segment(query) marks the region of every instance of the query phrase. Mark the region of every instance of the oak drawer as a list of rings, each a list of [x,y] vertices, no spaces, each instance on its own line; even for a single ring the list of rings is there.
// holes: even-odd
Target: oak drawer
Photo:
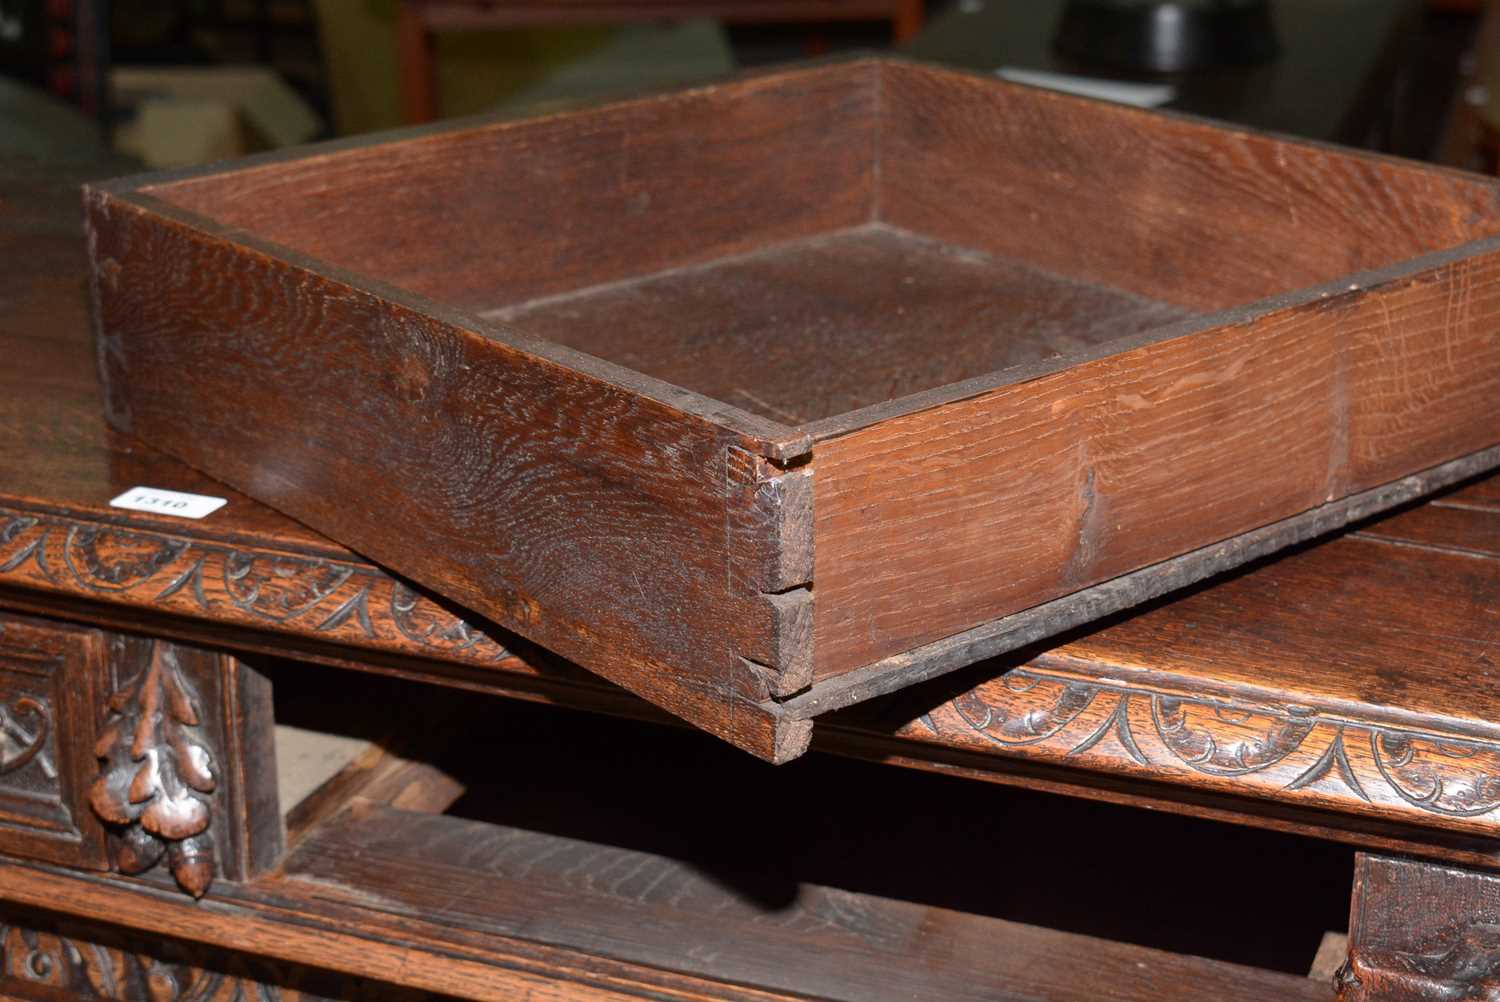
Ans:
[[[787,71],[540,120],[471,122],[92,187],[85,196],[109,420],[381,563],[759,755],[780,761],[802,753],[813,716],[1065,630],[1496,464],[1500,389],[1500,186],[1487,179],[1108,105],[917,64],[868,60]]]
[[[0,854],[27,857],[60,864],[102,869],[109,865],[104,829],[88,807],[87,794],[96,770],[93,749],[96,738],[97,685],[107,646],[98,630],[24,617],[0,611]]]

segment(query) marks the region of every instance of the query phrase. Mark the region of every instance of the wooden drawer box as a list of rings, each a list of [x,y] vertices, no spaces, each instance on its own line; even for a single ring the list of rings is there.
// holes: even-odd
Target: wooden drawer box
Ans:
[[[1496,184],[1482,178],[1127,109],[904,62],[869,60],[807,68],[533,121],[480,120],[93,187],[85,195],[109,420],[426,586],[768,759],[787,760],[804,749],[814,715],[1060,631],[1495,464],[1500,432],[1500,264]]]

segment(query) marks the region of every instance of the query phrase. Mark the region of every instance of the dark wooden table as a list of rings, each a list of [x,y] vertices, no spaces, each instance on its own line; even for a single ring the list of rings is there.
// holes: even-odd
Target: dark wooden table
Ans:
[[[253,985],[285,997],[429,992],[500,999],[1331,998],[1327,983],[877,895],[804,884],[771,901],[738,890],[741,880],[656,853],[443,814],[460,788],[418,753],[427,743],[459,740],[467,764],[503,791],[522,763],[470,750],[492,712],[479,692],[659,722],[646,704],[435,600],[359,557],[103,425],[94,370],[74,178],[58,168],[9,164],[0,190],[0,618],[0,992],[27,998],[106,997],[229,997]],[[1500,479],[1490,479],[1041,649],[820,721],[813,747],[841,756],[1339,841],[1358,846],[1350,963],[1341,983],[1345,999],[1473,998],[1500,983],[1500,854]],[[396,735],[385,754],[349,765],[304,801],[280,803],[273,762],[283,719],[315,725],[321,714],[390,722]],[[772,773],[738,826],[768,848],[796,846],[817,816],[807,805],[779,801]],[[228,505],[201,521],[126,512],[108,501],[136,485],[227,497]],[[1233,881],[1233,859],[1203,881]],[[434,702],[455,689],[476,693],[469,700]]]

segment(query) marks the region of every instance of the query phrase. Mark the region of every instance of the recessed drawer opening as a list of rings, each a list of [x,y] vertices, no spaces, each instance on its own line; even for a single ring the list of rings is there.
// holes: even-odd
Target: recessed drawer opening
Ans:
[[[1327,843],[814,754],[782,769],[759,763],[696,731],[307,666],[285,665],[276,670],[279,727],[278,755],[306,749],[324,774],[342,759],[344,771],[287,813],[306,820],[282,867],[282,881],[388,921],[405,934],[432,926],[555,947],[581,948],[610,960],[830,998],[1005,997],[1040,937],[1095,937],[1126,949],[1169,950],[1305,975],[1325,931],[1343,928],[1352,850]],[[1242,881],[1294,880],[1315,890],[1291,919],[1272,897],[1248,895],[1212,925],[1200,922],[1201,874],[1234,857]],[[394,783],[360,761],[365,737],[401,751]],[[351,787],[355,770],[377,777],[330,809],[334,784]],[[1136,901],[1181,902],[1158,910],[1161,921],[1139,923]],[[303,789],[315,778],[286,776],[284,790]]]

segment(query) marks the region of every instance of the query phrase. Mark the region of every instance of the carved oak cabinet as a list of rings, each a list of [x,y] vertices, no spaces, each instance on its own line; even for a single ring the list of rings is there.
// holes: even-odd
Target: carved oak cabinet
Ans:
[[[820,719],[802,773],[723,772],[744,786],[728,826],[690,829],[733,850],[698,860],[665,824],[636,833],[560,833],[543,818],[501,825],[480,809],[486,797],[523,804],[537,795],[521,734],[495,733],[500,697],[625,719],[609,732],[618,749],[667,719],[649,704],[519,640],[103,424],[85,302],[75,186],[51,172],[9,164],[0,193],[0,476],[0,994],[27,999],[264,999],[458,996],[497,999],[1329,999],[1474,999],[1499,990],[1500,866],[1500,480],[1485,480],[1057,642]],[[781,799],[782,775],[827,776],[820,802],[839,805],[835,756],[867,760],[919,819],[991,783],[1207,819],[1215,833],[1249,825],[1358,847],[1349,954],[1335,983],[1001,918],[884,889],[849,891],[836,881],[767,889],[749,879],[811,844],[820,808]],[[681,754],[639,767],[569,812],[602,812],[611,796],[688,816],[715,794],[714,783],[665,790]],[[200,521],[113,508],[110,499],[140,485],[227,498],[225,507]],[[1005,831],[984,871],[997,885],[1038,850],[1024,822]],[[562,734],[586,717],[543,706],[539,725]],[[929,858],[958,852],[970,834],[922,850]],[[910,855],[879,863],[892,879],[917,863]],[[709,745],[686,746],[717,770]]]

